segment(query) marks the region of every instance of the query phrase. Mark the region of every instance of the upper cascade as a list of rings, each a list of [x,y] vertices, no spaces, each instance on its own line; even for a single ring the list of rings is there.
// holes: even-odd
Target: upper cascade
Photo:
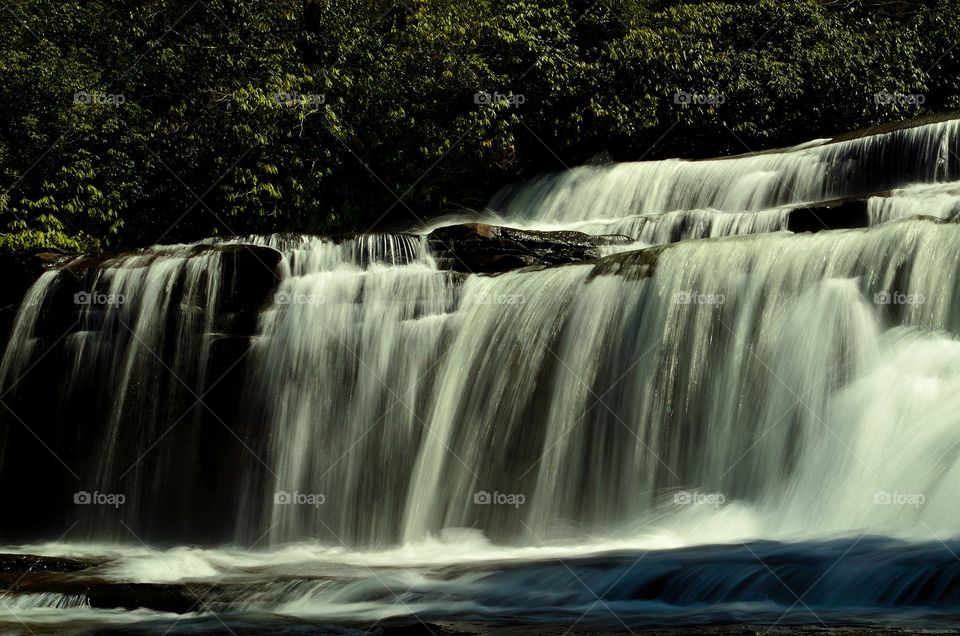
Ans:
[[[726,158],[693,161],[677,159],[581,166],[504,189],[490,201],[488,214],[504,224],[533,229],[574,229],[593,234],[624,234],[649,243],[660,243],[679,233],[684,239],[788,229],[786,214],[790,209],[845,199],[893,198],[887,206],[880,201],[871,204],[871,218],[877,222],[910,214],[912,200],[934,196],[928,189],[909,187],[913,184],[933,184],[940,203],[936,210],[944,216],[955,211],[960,200],[960,188],[946,183],[960,180],[960,120],[955,119],[840,141],[821,139],[785,149]],[[758,218],[745,220],[743,213],[763,213]]]

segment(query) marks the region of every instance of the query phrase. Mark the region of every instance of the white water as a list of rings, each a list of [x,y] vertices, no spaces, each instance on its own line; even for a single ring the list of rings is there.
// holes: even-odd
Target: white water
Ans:
[[[956,119],[945,122],[847,141],[811,146],[800,146],[786,150],[729,159],[698,161],[673,160],[579,167],[537,180],[516,190],[505,193],[491,205],[509,219],[569,223],[596,218],[610,219],[680,210],[711,209],[726,212],[748,212],[793,204],[817,202],[889,189],[905,178],[918,182],[942,181],[958,173],[957,159],[951,151],[957,148],[960,125]],[[903,153],[892,159],[883,155],[895,151]],[[878,163],[883,169],[873,170]]]
[[[556,174],[547,175],[501,192],[478,219],[462,216],[456,221],[478,220],[531,229],[574,229],[592,234],[624,234],[644,243],[659,244],[687,239],[770,232],[786,229],[789,212],[796,208],[847,197],[868,197],[872,224],[919,214],[945,217],[956,210],[956,184],[949,184],[960,176],[960,123],[951,121],[834,143],[822,140],[772,152],[725,159],[700,161],[668,160],[579,167]],[[892,197],[870,197],[874,193],[895,189]]]
[[[568,621],[591,611],[593,586],[658,586],[656,574],[704,565],[670,580],[664,599],[624,596],[616,610],[641,622],[697,605],[697,620],[775,620],[781,612],[764,605],[767,569],[747,552],[717,552],[705,545],[760,540],[803,542],[784,549],[794,564],[820,563],[836,597],[822,596],[817,609],[953,603],[954,572],[937,551],[960,530],[960,402],[960,282],[957,273],[960,227],[907,216],[951,217],[956,211],[955,166],[948,152],[958,128],[953,121],[887,136],[714,162],[663,162],[577,169],[513,193],[502,213],[520,225],[627,234],[640,244],[671,246],[613,256],[603,263],[465,277],[438,269],[423,237],[382,235],[341,242],[303,237],[249,237],[242,241],[282,251],[281,283],[263,311],[250,354],[238,429],[262,433],[235,466],[234,488],[209,501],[197,468],[199,430],[177,429],[175,443],[158,443],[182,410],[163,407],[183,400],[183,389],[162,379],[171,368],[195,390],[205,385],[210,342],[217,336],[219,252],[195,252],[188,246],[158,249],[105,267],[95,288],[131,298],[131,303],[81,311],[81,327],[66,337],[66,358],[79,384],[63,388],[65,405],[90,373],[108,381],[92,483],[123,490],[131,505],[99,511],[85,534],[90,541],[8,547],[5,551],[93,559],[97,575],[117,583],[223,582],[239,586],[208,601],[228,612],[370,622],[416,613],[431,616],[531,617]],[[872,229],[799,235],[784,231],[793,206],[903,185],[898,172],[862,174],[890,146],[910,149],[926,163],[893,162],[919,182],[869,200]],[[151,507],[157,496],[176,497],[186,509],[210,508],[232,528],[228,548],[148,548],[130,540],[140,527],[161,524]],[[38,335],[66,274],[47,273],[31,290],[0,368],[0,387],[11,389],[49,343]],[[13,610],[74,606],[79,617],[114,611],[89,609],[82,598],[23,596]],[[911,558],[934,564],[943,579],[904,599]],[[855,561],[830,575],[831,558],[848,547]],[[555,566],[570,561],[591,595]],[[629,569],[648,550],[657,550],[651,569]],[[909,540],[857,547],[864,535]],[[894,552],[904,559],[884,570],[876,561]],[[777,559],[780,549],[760,543],[751,548]],[[297,505],[276,499],[281,494],[313,498]]]
[[[960,182],[953,181],[945,183],[918,184],[893,191],[889,197],[873,197],[868,200],[868,210],[871,226],[897,219],[918,216],[930,216],[941,219],[952,219],[960,215]]]
[[[653,279],[594,275],[590,265],[469,278],[461,285],[435,268],[427,255],[398,266],[344,264],[288,278],[279,293],[303,300],[267,311],[254,355],[261,393],[273,396],[264,417],[275,434],[268,461],[277,474],[248,504],[269,514],[243,537],[268,530],[273,542],[321,537],[327,542],[378,546],[421,541],[448,527],[477,527],[497,541],[535,545],[547,540],[582,541],[591,536],[627,535],[680,513],[672,495],[686,489],[718,494],[758,515],[743,537],[810,536],[868,530],[928,538],[960,524],[960,512],[950,512],[952,455],[922,484],[927,503],[915,510],[873,504],[873,494],[884,491],[913,493],[919,486],[908,473],[877,479],[877,467],[899,465],[903,444],[876,449],[851,430],[858,418],[834,416],[848,392],[869,377],[915,349],[939,354],[918,356],[916,373],[953,374],[958,324],[956,273],[944,271],[960,239],[956,226],[910,221],[870,230],[793,236],[787,234],[678,244],[658,255]],[[833,510],[823,483],[825,467],[803,470],[812,457],[827,458],[835,483],[859,482],[860,505]],[[276,491],[323,494],[323,505],[269,505]],[[873,433],[903,430],[903,417],[921,418],[929,406],[921,404],[902,417],[870,418]],[[939,447],[960,442],[960,427],[937,415]],[[515,505],[477,504],[474,497],[481,492],[523,496]],[[901,331],[914,349],[887,344]],[[916,462],[928,448],[922,446],[910,459]]]
[[[811,543],[776,544],[768,542],[654,551],[610,547],[602,552],[587,544],[580,549],[495,549],[467,534],[430,545],[433,550],[449,552],[440,557],[408,548],[374,555],[299,545],[264,553],[241,550],[195,550],[190,554],[157,553],[146,549],[67,545],[35,546],[33,552],[82,553],[105,561],[92,575],[118,584],[179,581],[202,600],[202,611],[176,615],[148,610],[93,609],[83,597],[27,595],[0,609],[0,626],[11,633],[29,633],[20,625],[56,625],[60,633],[87,633],[89,628],[116,625],[173,633],[250,629],[267,634],[296,633],[299,624],[307,634],[319,624],[338,623],[357,626],[357,633],[385,621],[411,625],[432,620],[497,624],[501,621],[542,626],[539,632],[565,631],[573,623],[584,629],[620,630],[677,624],[850,622],[851,608],[856,608],[856,622],[911,626],[950,625],[958,600],[956,582],[960,569],[950,551],[958,549],[957,543],[908,543],[872,538]],[[170,576],[177,561],[205,559],[217,569],[214,575],[198,575],[192,565],[182,569],[180,579]]]

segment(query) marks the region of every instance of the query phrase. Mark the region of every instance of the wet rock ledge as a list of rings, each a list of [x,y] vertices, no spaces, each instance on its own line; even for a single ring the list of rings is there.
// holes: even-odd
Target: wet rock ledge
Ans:
[[[616,235],[594,236],[574,231],[544,231],[524,230],[492,225],[475,223],[450,226],[437,229],[428,235],[428,242],[440,268],[466,273],[498,273],[525,267],[568,264],[594,260],[600,257],[599,246],[631,243],[630,237]]]

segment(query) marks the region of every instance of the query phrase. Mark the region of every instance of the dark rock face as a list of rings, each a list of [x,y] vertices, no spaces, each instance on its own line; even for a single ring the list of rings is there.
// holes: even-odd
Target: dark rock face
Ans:
[[[79,571],[88,568],[92,564],[69,558],[40,556],[23,554],[0,554],[0,573],[7,574],[13,573],[18,574],[25,574],[29,572],[42,573],[66,573]]]
[[[599,255],[598,246],[631,242],[626,236],[595,236],[573,231],[544,231],[524,230],[484,224],[463,224],[436,229],[427,238],[440,268],[467,273],[498,273],[525,267],[554,265],[575,263],[597,259]]]
[[[8,340],[16,314],[27,291],[45,269],[58,266],[71,259],[70,255],[55,251],[36,251],[22,254],[0,254],[0,279],[3,283],[0,287],[0,337],[4,343]]]
[[[23,594],[50,593],[68,595],[81,595],[87,598],[91,607],[102,609],[128,609],[146,608],[162,612],[185,613],[195,609],[203,597],[216,589],[208,584],[193,586],[178,584],[117,583],[99,578],[93,569],[98,565],[66,558],[3,554],[0,557],[0,591],[12,597]]]
[[[825,230],[864,228],[869,226],[869,218],[867,210],[867,201],[869,197],[863,198],[843,199],[821,203],[813,206],[797,208],[789,212],[788,229],[795,233],[807,232],[814,233]],[[881,193],[873,196],[882,196]]]
[[[137,346],[128,329],[106,320],[108,310],[88,305],[85,312],[74,300],[78,292],[105,291],[104,267],[130,256],[150,255],[150,251],[134,251],[102,256],[61,257],[45,259],[24,274],[20,297],[45,268],[62,272],[46,296],[30,335],[32,351],[28,365],[7,383],[0,415],[0,495],[6,511],[2,540],[32,540],[62,536],[64,509],[82,521],[70,536],[83,537],[89,507],[73,508],[74,492],[111,487],[122,493],[124,484],[100,484],[92,481],[98,473],[107,421],[118,416],[121,434],[117,444],[133,444],[138,436],[163,440],[153,452],[171,454],[183,461],[163,477],[173,484],[182,476],[215,491],[243,450],[234,430],[226,426],[239,420],[250,346],[262,308],[269,303],[280,279],[281,254],[270,248],[251,245],[201,245],[191,248],[197,256],[220,253],[219,267],[201,271],[204,286],[214,283],[216,291],[207,307],[205,293],[188,300],[182,276],[171,281],[169,309],[162,316],[164,338],[150,346]],[[154,526],[191,541],[223,535],[226,521],[216,515],[216,506],[194,506],[192,510],[173,489],[159,493],[152,503],[158,517]],[[120,348],[127,346],[136,382],[122,395],[103,387],[112,378],[106,371]],[[99,342],[89,356],[78,357],[77,348],[80,342]],[[204,367],[210,370],[203,378],[191,375],[189,370]],[[212,316],[209,333],[203,324]],[[189,361],[177,367],[179,356]],[[7,319],[12,323],[17,307]],[[127,481],[138,478],[132,471]]]
[[[218,327],[224,334],[235,336],[251,336],[255,333],[259,312],[269,301],[280,281],[278,267],[282,259],[281,253],[271,248],[252,245],[229,245],[219,247],[224,253],[224,274],[221,283],[221,297],[219,301],[223,319]]]

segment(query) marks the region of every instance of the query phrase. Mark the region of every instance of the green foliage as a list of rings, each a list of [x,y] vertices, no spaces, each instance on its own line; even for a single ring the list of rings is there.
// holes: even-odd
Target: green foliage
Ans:
[[[771,147],[927,112],[960,107],[960,21],[947,0],[926,0],[922,11],[915,3],[811,0],[715,2],[634,0],[341,0],[297,1],[155,0],[139,4],[86,1],[15,0],[0,15],[0,94],[4,134],[0,140],[0,250],[43,246],[82,250],[195,239],[205,235],[287,230],[335,232],[408,224],[458,205],[479,206],[504,182],[602,156],[623,159],[710,155]],[[924,94],[925,104],[876,104],[876,93]],[[722,103],[684,103],[677,94],[722,96]],[[478,92],[512,99],[477,99]]]

